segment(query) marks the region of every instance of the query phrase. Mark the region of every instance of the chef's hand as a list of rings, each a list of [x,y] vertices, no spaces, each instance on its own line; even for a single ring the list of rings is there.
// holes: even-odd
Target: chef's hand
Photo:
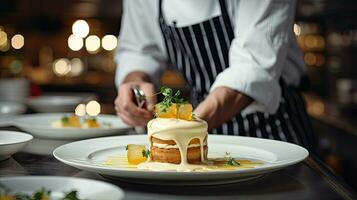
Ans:
[[[211,130],[218,127],[223,123],[231,119],[240,112],[253,101],[251,98],[233,89],[226,87],[218,87],[212,91],[203,102],[200,103],[194,112],[197,116],[207,121],[208,125],[208,129]]]
[[[119,117],[127,124],[133,126],[142,126],[142,127],[146,126],[147,122],[153,118],[153,113],[155,104],[157,100],[155,96],[148,99],[144,107],[140,108],[136,105],[136,101],[134,95],[132,91],[132,87],[137,86],[142,90],[143,90],[146,96],[150,96],[155,93],[155,89],[148,76],[148,75],[142,72],[133,72],[128,74],[120,86],[118,90],[118,94],[115,100],[115,109]]]

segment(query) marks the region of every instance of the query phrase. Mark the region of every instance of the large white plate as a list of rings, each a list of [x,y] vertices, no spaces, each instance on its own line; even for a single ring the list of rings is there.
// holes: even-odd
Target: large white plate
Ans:
[[[14,117],[12,121],[7,123],[15,126],[31,134],[36,137],[42,138],[55,139],[84,139],[94,137],[98,137],[112,135],[116,135],[125,133],[130,127],[123,123],[117,116],[111,115],[101,115],[97,116],[97,120],[102,123],[110,123],[112,127],[90,128],[55,128],[51,126],[52,121],[60,120],[62,116],[66,115],[66,113],[42,113],[40,114],[35,114],[23,115],[18,117]]]
[[[0,161],[8,158],[12,155],[20,150],[25,147],[28,142],[33,138],[31,135],[25,133],[12,131],[0,131]]]
[[[57,148],[53,153],[57,159],[67,164],[80,169],[97,173],[108,176],[126,180],[126,181],[157,184],[185,184],[200,185],[225,183],[241,181],[257,177],[299,162],[305,159],[308,155],[308,151],[302,147],[289,143],[265,139],[245,137],[231,136],[209,135],[208,140],[209,155],[224,156],[226,152],[230,152],[232,157],[246,159],[256,159],[264,162],[264,165],[248,169],[241,169],[230,171],[190,172],[156,171],[151,171],[107,166],[103,164],[108,156],[119,155],[126,155],[125,146],[128,144],[143,144],[148,145],[148,140],[146,135],[135,135],[133,136],[119,136],[85,140],[67,144]]]
[[[68,192],[74,190],[78,191],[78,196],[80,199],[97,200],[119,200],[123,199],[124,195],[123,190],[118,187],[111,184],[99,181],[81,178],[60,177],[56,176],[19,176],[17,177],[6,177],[0,178],[0,185],[5,188],[17,194],[26,194],[30,195],[37,191],[42,190],[40,189],[45,188],[51,191],[51,197],[58,199],[63,197],[64,192]]]

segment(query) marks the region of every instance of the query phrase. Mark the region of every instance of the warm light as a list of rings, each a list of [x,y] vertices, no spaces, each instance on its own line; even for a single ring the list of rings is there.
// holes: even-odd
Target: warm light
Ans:
[[[18,34],[17,34],[13,36],[11,40],[11,46],[15,49],[21,49],[24,45],[24,37],[22,35]]]
[[[88,52],[92,53],[96,53],[97,51],[100,47],[100,38],[98,36],[94,35],[91,35],[87,37],[85,41],[85,45]]]
[[[53,69],[54,73],[58,75],[59,76],[63,76],[69,73],[71,69],[71,65],[68,59],[62,58],[57,60],[56,60],[53,65]]]
[[[301,29],[300,25],[296,24],[295,23],[293,29],[296,36],[300,36],[301,33]]]
[[[311,106],[309,106],[308,111],[313,114],[316,115],[321,115],[323,114],[325,110],[325,106],[322,102],[318,101],[314,102],[313,102]]]
[[[318,45],[318,40],[316,36],[312,35],[308,35],[305,39],[305,46],[309,48],[316,48]]]
[[[75,109],[75,115],[80,116],[84,116],[86,113],[86,108],[85,104],[79,104]]]
[[[82,63],[81,59],[77,58],[73,58],[71,61],[71,69],[69,73],[72,76],[76,76],[80,75],[83,71],[84,70],[83,61]]]
[[[7,45],[8,41],[7,35],[6,32],[0,30],[0,49],[2,49]]]
[[[86,113],[91,116],[97,116],[100,112],[100,104],[96,101],[93,100],[91,101],[88,103],[87,102],[86,109]]]
[[[10,42],[8,41],[7,40],[3,46],[0,46],[0,51],[5,52],[9,50],[10,48]]]
[[[68,46],[71,50],[76,51],[80,50],[83,46],[83,39],[72,34],[72,35],[69,36],[68,41]]]
[[[78,20],[74,22],[72,26],[72,31],[74,35],[81,38],[85,38],[89,33],[89,27],[88,23],[84,20]]]
[[[304,56],[305,63],[309,65],[315,65],[317,61],[317,56],[316,58],[315,54],[311,53],[306,53]]]
[[[116,37],[113,35],[105,35],[102,39],[102,45],[103,49],[107,50],[108,51],[114,50],[117,46],[117,37]]]

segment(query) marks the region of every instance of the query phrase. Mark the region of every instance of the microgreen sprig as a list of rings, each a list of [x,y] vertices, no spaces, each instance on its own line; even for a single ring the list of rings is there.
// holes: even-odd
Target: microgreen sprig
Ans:
[[[186,102],[181,96],[181,91],[179,90],[176,91],[176,93],[170,88],[164,86],[160,88],[160,92],[164,97],[163,101],[160,104],[160,108],[159,106],[160,112],[167,112],[168,108],[174,103],[178,104],[182,104]]]
[[[149,158],[151,154],[150,150],[147,149],[142,151],[142,156],[148,158]]]
[[[239,164],[234,158],[230,157],[228,158],[227,159],[227,165],[234,166],[240,166],[240,162]]]

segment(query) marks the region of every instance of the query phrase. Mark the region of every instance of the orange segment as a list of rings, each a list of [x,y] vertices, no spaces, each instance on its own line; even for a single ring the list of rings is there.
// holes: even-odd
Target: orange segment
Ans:
[[[66,117],[63,117],[61,120],[62,125],[65,127],[81,127],[80,118],[77,116],[70,116]]]
[[[84,126],[88,127],[89,128],[99,128],[100,126],[100,125],[95,118],[89,118],[85,120],[85,122]]]
[[[146,149],[145,145],[140,145],[130,144],[128,145],[127,146],[127,153],[128,163],[132,165],[136,165],[140,163],[145,162],[147,159],[147,157],[144,157],[143,152],[144,151],[145,153]]]
[[[177,108],[176,104],[173,103],[166,111],[167,112],[160,112],[160,107],[161,103],[155,105],[155,112],[157,117],[164,118],[176,118],[177,116]]]
[[[179,119],[188,120],[192,120],[192,114],[193,108],[191,104],[181,104],[178,108],[178,117]]]

